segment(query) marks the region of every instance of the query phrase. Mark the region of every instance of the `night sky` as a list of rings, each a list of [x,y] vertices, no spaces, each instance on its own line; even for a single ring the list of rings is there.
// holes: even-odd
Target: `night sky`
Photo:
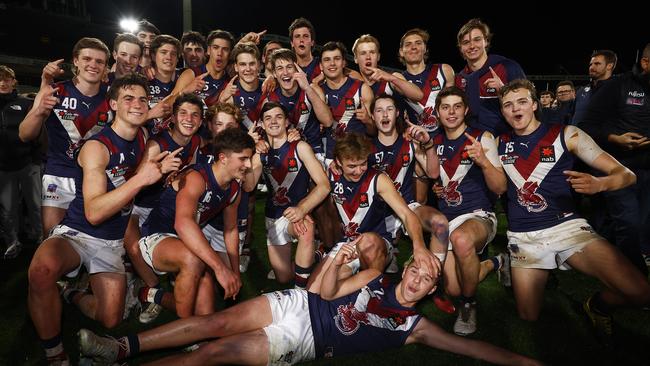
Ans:
[[[331,0],[327,2],[305,1],[299,2],[221,1],[193,0],[193,29],[206,34],[213,29],[219,28],[231,31],[236,37],[245,32],[267,29],[269,33],[287,36],[289,23],[301,15],[311,20],[316,29],[316,42],[321,45],[330,40],[341,40],[349,49],[360,34],[369,33],[377,37],[381,43],[381,65],[402,68],[396,59],[400,36],[409,28],[420,27],[429,31],[431,38],[429,44],[429,61],[447,63],[457,70],[464,66],[455,44],[457,30],[470,18],[479,17],[489,25],[494,35],[490,52],[503,55],[519,62],[528,75],[569,74],[586,75],[591,50],[602,48],[614,50],[620,56],[616,73],[629,70],[635,61],[636,53],[650,41],[650,24],[644,17],[646,10],[627,10],[631,15],[619,10],[586,8],[578,15],[570,14],[559,5],[550,4],[544,9],[537,3],[529,2],[497,7],[482,6],[446,14],[414,7],[407,11],[400,6],[407,1],[394,2],[394,6],[379,8],[375,2]],[[91,25],[103,28],[101,34],[88,34],[84,27],[75,27],[73,36],[69,30],[62,31],[71,39],[50,48],[45,47],[40,52],[49,54],[36,56],[52,59],[59,56],[68,58],[75,39],[85,35],[102,37],[111,48],[113,34],[119,31],[118,22],[124,15],[136,18],[146,17],[158,26],[161,31],[179,38],[182,33],[182,0],[140,0],[136,1],[86,1]],[[50,26],[40,33],[54,33],[58,30]],[[539,6],[538,11],[523,11],[524,7]],[[58,35],[52,34],[49,39],[55,40]],[[316,8],[316,4],[322,4],[325,8]],[[61,46],[69,43],[69,48]]]

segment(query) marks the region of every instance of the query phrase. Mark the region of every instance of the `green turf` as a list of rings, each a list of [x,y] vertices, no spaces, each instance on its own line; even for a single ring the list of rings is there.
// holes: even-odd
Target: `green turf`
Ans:
[[[575,272],[554,271],[546,291],[545,302],[539,321],[531,323],[520,320],[516,314],[512,291],[499,285],[493,274],[480,284],[478,294],[478,332],[470,338],[483,340],[542,360],[552,365],[650,365],[648,353],[650,345],[650,312],[639,310],[620,310],[615,313],[615,331],[614,347],[606,348],[596,340],[581,310],[581,304],[591,293],[599,288],[597,281]],[[1,269],[2,273],[0,309],[0,365],[44,365],[44,356],[27,312],[27,268],[34,249],[24,251],[17,259],[4,261]],[[337,358],[335,362],[342,365],[383,365],[422,364],[466,365],[485,364],[478,361],[417,345],[377,353]],[[263,200],[259,199],[256,206],[252,260],[248,272],[242,274],[243,286],[238,300],[251,298],[261,293],[283,288],[265,277],[270,267],[267,258],[263,217]],[[82,326],[103,334],[118,335],[147,329],[175,319],[173,314],[165,312],[152,324],[145,326],[138,323],[136,314],[132,314],[128,321],[111,330],[107,330],[85,317],[74,307],[64,304],[63,325],[64,345],[76,365],[77,357],[76,331]],[[418,306],[425,315],[447,330],[452,330],[455,316],[444,314],[437,310],[429,299],[425,299]],[[505,249],[504,221],[500,215],[499,234],[489,249],[491,255]],[[170,351],[145,354],[130,361],[129,365],[137,365],[141,362],[158,358]],[[408,243],[400,243],[400,264],[409,256]],[[311,364],[332,364],[333,360],[323,360]],[[226,305],[221,301],[220,308]]]

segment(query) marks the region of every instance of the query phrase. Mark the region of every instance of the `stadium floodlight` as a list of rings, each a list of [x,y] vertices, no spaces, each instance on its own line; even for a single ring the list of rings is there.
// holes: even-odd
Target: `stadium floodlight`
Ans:
[[[119,24],[121,29],[127,32],[134,33],[137,31],[138,27],[138,23],[135,19],[131,18],[125,18],[121,20],[120,20]]]

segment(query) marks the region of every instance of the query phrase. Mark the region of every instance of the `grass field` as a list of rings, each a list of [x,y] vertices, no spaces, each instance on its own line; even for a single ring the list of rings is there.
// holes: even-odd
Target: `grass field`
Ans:
[[[551,365],[650,365],[650,312],[641,310],[620,310],[615,313],[614,345],[608,348],[597,341],[581,309],[582,302],[600,286],[596,281],[575,272],[555,271],[547,287],[544,306],[540,319],[534,323],[524,322],[517,317],[512,292],[500,285],[493,274],[480,284],[478,294],[478,331],[471,338],[484,340],[520,353],[540,359]],[[44,356],[27,311],[27,270],[34,248],[28,248],[16,259],[2,262],[0,290],[0,365],[44,365]],[[314,362],[312,364],[369,365],[437,364],[444,365],[466,365],[485,364],[478,361],[421,346],[409,346],[401,349]],[[248,272],[241,275],[244,284],[239,297],[240,301],[262,293],[282,288],[273,281],[265,279],[270,267],[267,257],[262,216],[264,199],[257,199],[252,259]],[[64,305],[63,324],[64,344],[75,365],[77,361],[77,344],[75,335],[79,328],[85,327],[102,334],[119,335],[151,328],[174,319],[175,315],[165,311],[153,324],[145,326],[138,323],[136,313],[115,329],[107,330],[85,317],[74,306]],[[428,297],[418,305],[421,312],[450,332],[457,316],[444,314],[436,309]],[[491,255],[505,249],[504,218],[500,216],[500,233],[489,248]],[[141,362],[158,358],[172,351],[143,354],[129,361],[129,365],[137,365]],[[411,254],[407,244],[401,243],[400,264]],[[220,302],[220,309],[226,305]]]

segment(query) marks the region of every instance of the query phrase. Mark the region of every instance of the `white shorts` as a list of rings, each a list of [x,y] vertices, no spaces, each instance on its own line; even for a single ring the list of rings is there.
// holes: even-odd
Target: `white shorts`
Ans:
[[[146,207],[135,205],[133,205],[133,210],[132,208],[131,216],[137,215],[138,217],[138,224],[139,228],[141,228],[153,209],[153,208]]]
[[[605,240],[599,236],[583,218],[576,218],[549,228],[527,232],[507,232],[508,244],[511,261],[511,266],[523,268],[551,269],[558,268],[566,270],[571,268],[565,261],[572,255],[581,252],[583,248],[595,240]]]
[[[393,240],[397,239],[397,233],[403,226],[403,224],[399,218],[393,214],[385,218],[386,227]],[[419,202],[413,202],[408,205],[409,209],[414,212],[418,208],[422,206]],[[409,236],[405,229],[404,231],[405,235]]]
[[[178,238],[177,234],[165,233],[155,233],[148,236],[141,238],[138,243],[140,248],[141,254],[144,260],[153,270],[156,274],[161,275],[165,274],[167,272],[160,271],[155,268],[153,262],[153,255],[155,248],[159,245],[162,240],[169,238]]]
[[[44,174],[42,178],[42,191],[41,206],[62,208],[63,209],[67,209],[75,197],[76,186],[74,178],[60,177],[52,175]]]
[[[381,237],[386,245],[386,249],[387,253],[385,265],[387,266],[392,260],[394,254],[392,249],[394,248],[391,243],[385,238]],[[344,244],[348,243],[348,240],[339,242],[327,253],[326,257],[334,258],[340,249]],[[357,273],[360,269],[361,262],[359,258],[358,258],[346,264],[346,266],[350,267],[353,273]]]
[[[266,217],[265,220],[265,224],[267,232],[267,246],[276,245],[284,245],[293,241],[294,237],[289,234],[289,227],[290,223],[286,217],[282,216],[280,218],[274,219]]]
[[[123,258],[125,254],[125,250],[123,246],[123,239],[113,240],[109,240],[97,238],[64,225],[57,225],[52,229],[48,238],[57,237],[67,240],[80,257],[80,266],[65,275],[68,277],[76,277],[82,265],[85,266],[89,274],[106,272],[115,273],[125,273]]]
[[[449,222],[449,229],[448,231],[451,238],[451,233],[455,230],[462,224],[467,221],[471,219],[475,219],[485,223],[488,228],[488,236],[486,241],[484,245],[481,249],[477,251],[477,254],[481,254],[487,245],[489,243],[493,240],[496,234],[497,230],[497,220],[496,215],[492,212],[481,210],[477,210],[470,213],[460,215],[455,218]],[[448,251],[451,251],[453,249],[451,241],[449,241],[448,247]]]
[[[206,225],[201,229],[204,235],[208,241],[213,250],[217,252],[227,253],[224,237],[224,232],[215,228],[211,225]],[[246,236],[246,232],[241,231],[238,233],[239,237],[239,252],[241,253],[244,243]]]
[[[289,365],[315,359],[315,348],[308,303],[308,294],[306,290],[291,289],[264,294],[269,302],[273,320],[271,324],[263,328],[268,338],[269,344],[269,365]]]

